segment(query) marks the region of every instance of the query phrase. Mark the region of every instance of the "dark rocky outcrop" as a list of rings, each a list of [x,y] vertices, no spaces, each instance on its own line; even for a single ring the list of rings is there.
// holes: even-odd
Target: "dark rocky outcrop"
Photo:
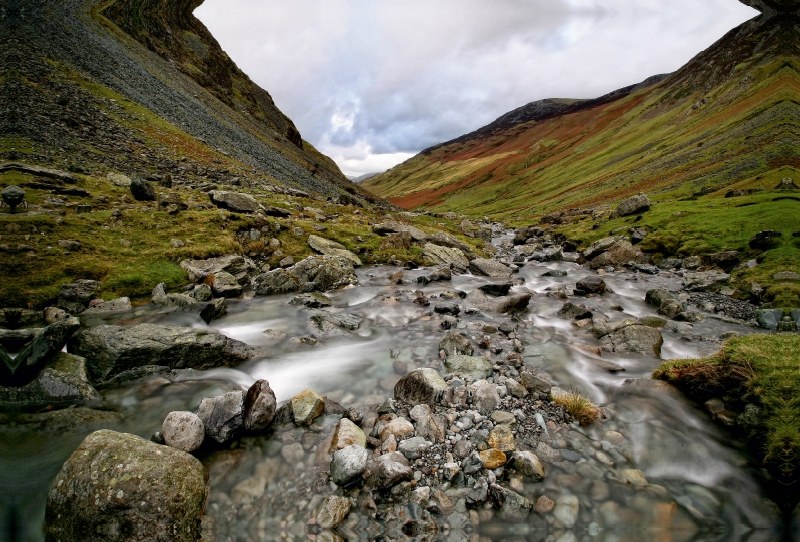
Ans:
[[[124,371],[150,365],[158,365],[178,369],[190,368],[203,369],[225,366],[233,366],[254,356],[252,348],[245,344],[216,332],[182,327],[165,326],[150,324],[140,324],[128,327],[105,325],[94,327],[83,331],[74,336],[69,343],[69,352],[85,357],[88,365],[88,372],[93,382],[102,382]]]

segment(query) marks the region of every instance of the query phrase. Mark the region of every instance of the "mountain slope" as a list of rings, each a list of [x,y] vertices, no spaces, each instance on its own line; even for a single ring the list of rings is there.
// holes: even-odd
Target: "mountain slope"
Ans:
[[[319,196],[373,201],[345,178],[334,162],[303,141],[294,124],[276,107],[271,97],[239,70],[192,12],[203,0],[7,0],[2,4],[0,34],[0,64],[4,67],[0,81],[0,158],[63,168],[74,162],[87,170],[107,170],[130,174],[170,174],[179,179],[224,183],[235,178],[240,185],[276,189],[299,189]]]
[[[363,182],[363,186],[401,206],[466,212],[470,215],[520,219],[543,215],[549,211],[605,204],[642,191],[652,194],[693,193],[708,187],[758,186],[758,176],[776,172],[789,177],[800,164],[800,67],[797,2],[758,2],[762,15],[738,27],[671,76],[652,87],[633,89],[591,104],[550,102],[550,111],[519,118],[513,112],[474,133],[430,149],[387,172]]]

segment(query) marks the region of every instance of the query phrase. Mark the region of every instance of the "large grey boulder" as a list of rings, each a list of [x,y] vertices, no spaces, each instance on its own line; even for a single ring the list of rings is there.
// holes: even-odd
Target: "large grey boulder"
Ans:
[[[211,201],[217,207],[238,213],[256,213],[261,207],[254,197],[248,194],[225,191],[217,190],[213,190],[208,193]]]
[[[650,209],[651,203],[647,195],[640,193],[629,198],[619,205],[611,214],[611,218],[617,218],[642,213]]]
[[[587,266],[594,270],[610,266],[615,267],[619,267],[630,264],[641,264],[647,262],[648,256],[643,253],[640,248],[634,246],[626,238],[615,243],[605,251],[590,260]]]
[[[446,247],[427,242],[423,248],[423,257],[435,265],[443,265],[448,266],[458,273],[462,273],[466,271],[469,266],[469,261],[462,251],[457,248]]]
[[[194,542],[198,540],[201,519],[207,495],[205,468],[197,459],[182,451],[150,442],[136,436],[102,429],[89,435],[69,458],[56,477],[48,493],[45,514],[45,538],[49,541],[72,542],[102,541],[113,542],[148,542],[155,541]]]
[[[221,444],[232,440],[243,427],[244,423],[244,395],[242,391],[231,391],[223,395],[211,398],[205,398],[201,401],[198,411],[198,416],[203,423],[206,435]]]
[[[129,185],[130,192],[136,201],[156,201],[156,192],[150,182],[140,177],[133,177]]]
[[[443,232],[438,232],[427,237],[427,242],[444,247],[459,249],[469,260],[473,259],[477,256],[473,252],[471,247],[462,241],[451,235]]]
[[[493,371],[491,362],[482,357],[469,356],[465,355],[453,355],[446,358],[444,362],[445,369],[448,373],[452,373],[465,378],[481,379],[490,377]]]
[[[316,330],[319,336],[326,337],[330,337],[347,335],[353,333],[360,327],[363,322],[363,318],[351,314],[343,313],[336,314],[323,310],[312,310],[309,318],[312,325]]]
[[[199,282],[204,280],[210,275],[215,275],[223,271],[235,276],[255,270],[255,264],[251,261],[239,255],[227,255],[203,260],[184,260],[180,262],[180,266],[185,270],[191,282]]]
[[[430,405],[434,404],[447,388],[447,384],[436,370],[429,368],[422,368],[412,371],[398,381],[394,388],[394,396],[396,400],[404,402],[414,406],[420,404],[426,404]]]
[[[781,322],[784,316],[784,312],[783,309],[765,309],[763,310],[757,310],[755,314],[758,325],[763,328],[775,331],[778,327],[779,322]]]
[[[492,260],[480,258],[474,258],[469,264],[469,271],[476,275],[498,278],[510,278],[512,275],[512,270],[507,266],[499,262]]]
[[[641,325],[627,325],[619,329],[601,337],[600,340],[602,349],[609,352],[632,352],[653,353],[660,355],[663,338],[660,332],[656,329],[652,327]]]
[[[603,294],[606,290],[606,283],[601,277],[594,275],[583,278],[577,282],[574,291],[575,295],[584,296],[591,294]]]
[[[604,238],[593,243],[588,249],[583,252],[583,256],[587,261],[591,260],[606,251],[618,242],[626,240],[626,236],[613,236],[615,237]]]
[[[129,297],[122,297],[119,298],[100,303],[91,307],[90,307],[81,313],[83,316],[114,313],[127,312],[132,310],[132,306]]]
[[[352,285],[358,285],[358,280],[354,271],[353,262],[340,257],[311,256],[286,269],[278,269],[256,276],[252,282],[253,287],[258,295],[267,295],[300,291],[304,292],[325,291]]]
[[[124,371],[150,365],[166,366],[175,369],[206,369],[224,366],[233,366],[254,356],[253,349],[246,344],[212,331],[173,326],[164,326],[152,324],[141,324],[127,327],[107,325],[97,326],[78,333],[68,342],[69,352],[86,358],[90,376],[93,382],[102,382]]]
[[[364,472],[366,468],[368,459],[370,454],[365,447],[355,444],[353,444],[336,451],[333,455],[330,469],[332,481],[340,486],[344,486],[358,479]]]
[[[459,355],[464,355],[471,356],[475,350],[468,338],[458,332],[448,331],[439,343],[439,350],[445,352],[446,356]]]
[[[14,212],[17,206],[21,205],[25,201],[26,192],[20,187],[15,185],[11,185],[0,191],[0,198],[2,198],[3,202],[11,208],[12,212]]]
[[[501,314],[505,313],[525,310],[528,306],[532,296],[528,293],[515,294],[501,297],[494,298],[490,297],[480,290],[474,290],[466,296],[464,302],[471,307],[486,312]]]
[[[358,267],[362,265],[361,261],[355,254],[348,250],[347,250],[345,246],[337,242],[314,235],[310,235],[308,239],[309,246],[314,250],[326,256],[337,256],[348,260],[352,262],[354,266]]]
[[[218,297],[231,298],[238,298],[242,293],[242,287],[234,276],[228,272],[224,271],[220,271],[214,275],[213,281],[211,287],[213,294]]]
[[[62,286],[60,290],[58,299],[57,306],[73,314],[78,314],[86,310],[88,303],[95,297],[95,293],[101,284],[98,281],[85,279],[80,279]]]
[[[728,286],[731,279],[731,275],[714,271],[709,271],[705,272],[699,272],[686,274],[683,282],[685,290],[693,292],[717,292],[724,287]]]

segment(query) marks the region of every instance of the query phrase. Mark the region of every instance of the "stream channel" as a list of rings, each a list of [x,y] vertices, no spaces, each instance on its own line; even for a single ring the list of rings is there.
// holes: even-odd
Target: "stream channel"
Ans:
[[[647,379],[661,361],[656,355],[593,353],[599,342],[590,333],[555,315],[566,300],[546,295],[549,287],[572,289],[578,279],[594,273],[574,263],[529,263],[515,277],[514,291],[527,288],[534,294],[528,312],[516,317],[462,312],[456,329],[475,340],[487,325],[513,324],[524,347],[524,363],[561,388],[581,390],[602,406],[607,417],[585,428],[575,423],[552,433],[551,447],[561,451],[561,460],[546,463],[547,479],[524,487],[524,495],[533,501],[543,494],[560,504],[555,515],[533,513],[522,522],[497,520],[491,510],[468,511],[457,501],[454,514],[436,519],[438,534],[422,533],[419,539],[453,540],[656,541],[780,541],[780,517],[748,469],[746,456],[697,408],[673,390]],[[63,422],[4,429],[0,449],[0,504],[3,510],[4,535],[15,531],[14,540],[41,541],[46,491],[65,460],[88,433],[101,426],[150,438],[171,410],[196,410],[202,398],[249,387],[256,379],[268,379],[280,403],[309,387],[347,407],[384,403],[400,377],[418,366],[442,370],[438,352],[442,318],[431,310],[442,290],[450,287],[467,292],[496,279],[463,275],[422,288],[415,279],[428,270],[404,271],[407,285],[389,286],[388,276],[399,269],[385,266],[358,269],[360,286],[329,293],[333,310],[366,318],[356,333],[320,339],[316,345],[296,339],[312,335],[305,308],[288,304],[293,294],[230,301],[228,314],[208,326],[258,348],[258,357],[238,367],[183,374],[172,383],[156,376],[102,392],[115,416],[78,424],[67,410]],[[210,474],[210,492],[204,540],[309,540],[306,522],[323,497],[335,490],[314,475],[327,467],[298,432],[297,440],[305,446],[281,453],[291,438],[248,437],[229,447],[200,455]],[[680,289],[680,277],[666,272],[653,276],[617,271],[603,276],[613,293],[581,300],[596,315],[614,321],[657,314],[643,301],[648,288]],[[662,359],[708,356],[718,350],[722,333],[754,331],[738,324],[709,318],[678,330],[672,322],[663,329]],[[338,532],[349,540],[407,540],[403,533],[354,509]],[[107,323],[130,325],[143,322],[201,327],[202,323],[147,305]],[[623,469],[640,469],[647,480],[634,485],[620,478]],[[413,303],[415,289],[423,289],[433,305],[426,307]],[[621,364],[625,371],[610,373],[599,361]],[[567,270],[567,277],[541,277],[548,270]]]

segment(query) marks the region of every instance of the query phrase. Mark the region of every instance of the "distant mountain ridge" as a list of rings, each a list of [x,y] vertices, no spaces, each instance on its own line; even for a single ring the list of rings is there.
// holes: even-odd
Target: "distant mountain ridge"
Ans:
[[[757,178],[773,171],[790,177],[800,165],[800,18],[797,1],[773,2],[752,2],[763,14],[735,28],[672,75],[657,77],[588,102],[547,100],[526,105],[503,116],[484,128],[428,149],[400,165],[363,183],[364,187],[403,207],[468,213],[473,216],[536,217],[556,210],[589,207],[617,201],[639,192],[662,192],[679,189],[690,192],[716,187],[757,185]]]

